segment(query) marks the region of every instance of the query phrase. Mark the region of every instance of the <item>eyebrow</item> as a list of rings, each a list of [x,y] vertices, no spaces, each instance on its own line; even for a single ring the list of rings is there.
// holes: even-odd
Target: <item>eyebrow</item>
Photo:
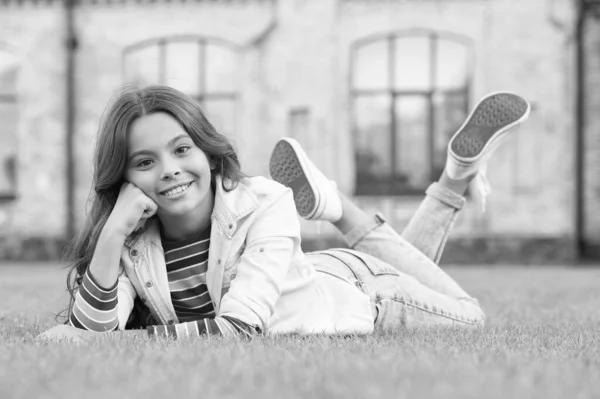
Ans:
[[[189,135],[185,134],[181,134],[170,140],[167,144],[168,148],[169,147],[173,145],[178,141],[185,138],[190,138]],[[131,154],[128,159],[130,160],[139,155],[145,154],[152,153],[152,151],[146,150],[140,150]]]

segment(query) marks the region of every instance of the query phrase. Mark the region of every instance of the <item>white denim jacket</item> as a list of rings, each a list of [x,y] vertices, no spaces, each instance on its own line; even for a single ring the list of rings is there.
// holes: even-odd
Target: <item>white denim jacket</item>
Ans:
[[[230,193],[222,189],[222,178],[217,175],[214,207],[211,219],[211,237],[206,279],[208,290],[218,316],[230,316],[260,328],[263,332],[336,333],[369,333],[374,329],[369,297],[343,278],[317,272],[300,248],[300,226],[291,190],[278,183],[263,177],[244,178]],[[119,279],[118,300],[119,327],[123,329],[132,310],[134,298],[139,295],[157,321],[163,324],[176,324],[178,320],[171,301],[163,249],[161,244],[158,221],[150,220],[141,232],[126,239],[121,258],[122,273]]]

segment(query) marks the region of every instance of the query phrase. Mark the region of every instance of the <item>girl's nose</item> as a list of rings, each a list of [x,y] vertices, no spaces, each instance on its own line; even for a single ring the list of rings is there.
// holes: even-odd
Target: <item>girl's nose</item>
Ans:
[[[179,170],[177,170],[172,169],[168,171],[164,171],[161,177],[162,180],[169,180],[174,178],[181,174]]]

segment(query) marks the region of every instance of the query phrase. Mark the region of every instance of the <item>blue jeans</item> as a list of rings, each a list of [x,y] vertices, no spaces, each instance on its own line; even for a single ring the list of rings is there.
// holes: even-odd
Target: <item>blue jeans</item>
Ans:
[[[325,269],[355,283],[364,292],[370,296],[375,317],[375,330],[389,331],[408,327],[442,325],[479,326],[484,324],[485,316],[477,301],[466,293],[459,284],[441,269],[438,264],[451,229],[465,201],[463,197],[437,183],[433,183],[426,191],[426,197],[401,235],[392,229],[381,215],[376,215],[370,224],[356,227],[344,237],[351,249],[335,249],[309,254],[314,259],[318,269]],[[317,261],[324,255],[331,260],[327,262]],[[340,261],[331,262],[332,257]]]

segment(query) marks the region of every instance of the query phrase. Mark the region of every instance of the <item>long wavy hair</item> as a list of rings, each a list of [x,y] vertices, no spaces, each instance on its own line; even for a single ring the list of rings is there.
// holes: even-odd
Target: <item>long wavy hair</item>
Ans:
[[[70,296],[69,306],[57,316],[67,319],[71,313],[77,290],[81,283],[84,275],[91,262],[98,239],[116,203],[120,188],[123,183],[127,159],[127,134],[133,122],[142,116],[160,112],[166,113],[175,118],[192,139],[195,145],[201,149],[215,167],[212,171],[212,184],[214,188],[216,174],[223,177],[222,186],[225,191],[232,191],[244,176],[236,152],[228,139],[217,131],[207,119],[199,105],[194,99],[170,87],[157,85],[143,88],[125,88],[116,96],[106,109],[99,128],[94,154],[93,190],[90,194],[90,205],[84,227],[65,250],[65,257],[68,262],[67,290]]]

